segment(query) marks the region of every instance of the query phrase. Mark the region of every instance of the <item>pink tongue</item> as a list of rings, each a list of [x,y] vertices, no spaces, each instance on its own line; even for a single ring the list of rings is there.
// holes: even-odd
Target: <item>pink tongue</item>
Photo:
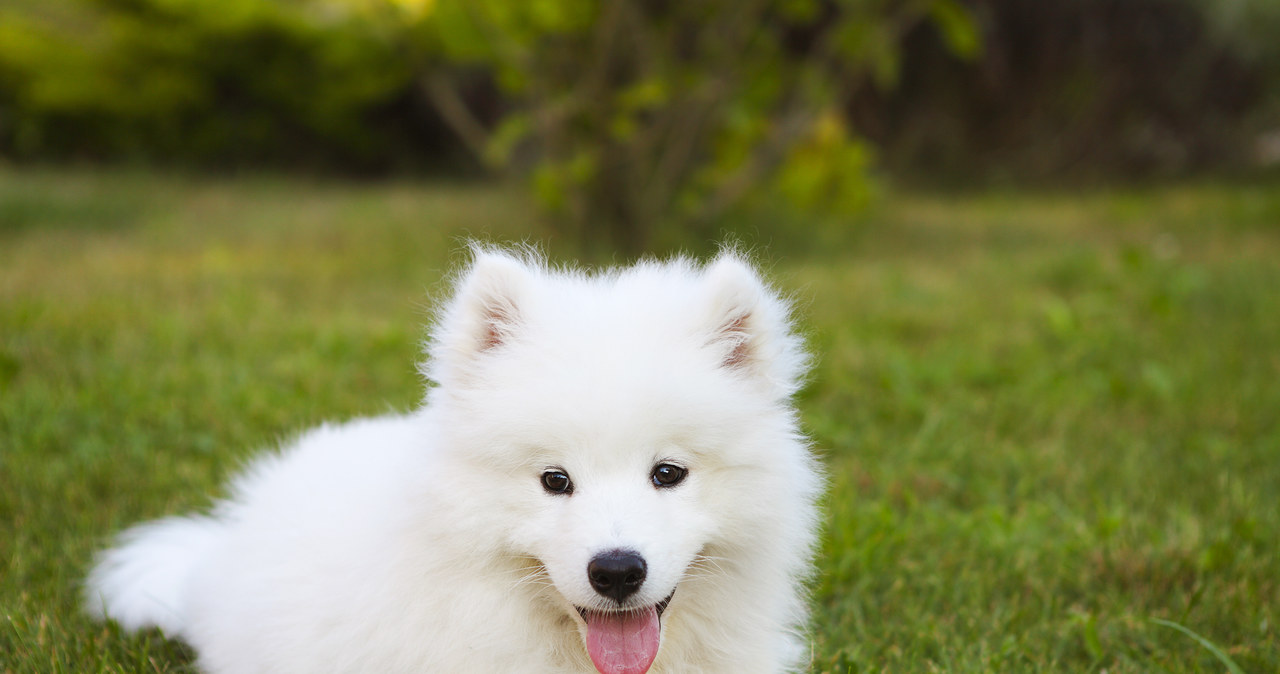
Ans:
[[[608,613],[586,611],[587,633],[587,650],[594,665],[601,674],[644,674],[649,668],[656,656],[659,645],[659,623],[656,606],[639,611]]]

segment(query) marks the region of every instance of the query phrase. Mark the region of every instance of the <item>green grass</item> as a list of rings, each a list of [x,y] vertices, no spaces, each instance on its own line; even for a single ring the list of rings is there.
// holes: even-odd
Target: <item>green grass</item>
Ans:
[[[775,280],[800,297],[818,366],[799,403],[832,472],[820,573],[814,584],[814,670],[822,672],[1280,672],[1280,185],[1193,185],[1082,194],[897,195],[858,224],[818,223],[777,233],[744,224],[747,242],[765,241]],[[459,258],[460,236],[541,240],[560,258],[574,249],[534,222],[520,200],[493,188],[434,184],[359,185],[274,179],[202,180],[151,175],[0,171],[0,672],[191,672],[188,650],[153,633],[130,637],[79,615],[76,588],[93,554],[115,530],[142,519],[207,505],[222,480],[258,448],[321,419],[376,413],[415,404],[421,392],[413,367],[429,297]]]

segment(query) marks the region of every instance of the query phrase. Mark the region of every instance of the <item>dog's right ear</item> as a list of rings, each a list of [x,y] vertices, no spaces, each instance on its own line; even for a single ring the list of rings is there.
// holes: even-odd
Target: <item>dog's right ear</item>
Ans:
[[[521,321],[522,295],[529,286],[532,273],[525,263],[505,253],[477,249],[473,262],[459,286],[455,300],[456,306],[453,318],[459,343],[455,346],[467,356],[498,348],[510,339]]]
[[[428,346],[429,360],[422,368],[425,375],[438,383],[454,380],[486,353],[498,351],[516,336],[523,321],[524,299],[537,273],[532,264],[504,251],[472,247],[473,260],[457,283],[453,299],[439,317]]]

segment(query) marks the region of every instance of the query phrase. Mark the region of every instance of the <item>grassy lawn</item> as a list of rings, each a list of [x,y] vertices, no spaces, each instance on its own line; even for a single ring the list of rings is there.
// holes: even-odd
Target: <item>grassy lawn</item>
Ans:
[[[770,236],[751,228],[778,283],[798,294],[819,366],[800,403],[831,472],[826,532],[814,594],[815,672],[1177,672],[1280,672],[1280,185],[1194,185],[1075,195],[898,195],[857,225],[819,224]],[[207,505],[224,478],[255,450],[316,421],[409,407],[421,397],[413,366],[430,297],[458,260],[461,237],[543,240],[556,258],[572,251],[535,223],[520,200],[492,188],[436,184],[357,185],[272,179],[202,180],[146,175],[0,171],[0,672],[190,672],[189,652],[155,634],[128,637],[78,614],[77,585],[92,557],[114,531],[139,520]]]

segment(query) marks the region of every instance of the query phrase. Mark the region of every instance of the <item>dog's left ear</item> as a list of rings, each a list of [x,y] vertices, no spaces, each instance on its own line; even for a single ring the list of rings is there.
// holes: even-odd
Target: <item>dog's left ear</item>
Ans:
[[[710,305],[707,314],[712,320],[710,345],[720,355],[722,367],[766,380],[784,395],[790,395],[798,388],[807,366],[807,357],[792,330],[789,305],[778,293],[764,283],[757,272],[737,253],[727,252],[722,254],[705,269]]]

